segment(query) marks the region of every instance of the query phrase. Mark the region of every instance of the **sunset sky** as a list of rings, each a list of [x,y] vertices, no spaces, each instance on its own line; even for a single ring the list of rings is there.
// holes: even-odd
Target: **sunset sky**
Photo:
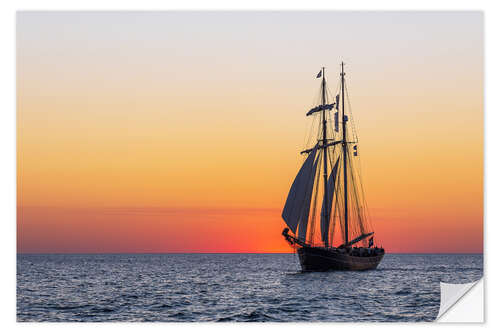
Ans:
[[[314,76],[325,65],[330,86],[337,86],[339,63],[345,61],[350,98],[359,136],[364,186],[377,240],[389,253],[428,252],[483,252],[483,15],[478,12],[81,12],[20,12],[17,17],[17,250],[25,252],[292,252],[280,234],[285,225],[280,214],[291,184],[304,158],[299,154],[312,121],[305,116],[313,102],[321,83]]]

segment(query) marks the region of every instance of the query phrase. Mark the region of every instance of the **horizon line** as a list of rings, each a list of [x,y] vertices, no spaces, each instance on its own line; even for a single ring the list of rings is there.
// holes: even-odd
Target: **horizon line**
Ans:
[[[295,252],[16,252],[16,255],[32,255],[40,255],[47,254],[45,255],[55,254],[60,255],[85,254],[89,255],[93,254],[97,255],[104,254],[295,254]],[[437,255],[441,254],[446,255],[459,255],[468,254],[483,255],[485,252],[387,252],[384,254],[406,254],[411,255],[420,254]]]

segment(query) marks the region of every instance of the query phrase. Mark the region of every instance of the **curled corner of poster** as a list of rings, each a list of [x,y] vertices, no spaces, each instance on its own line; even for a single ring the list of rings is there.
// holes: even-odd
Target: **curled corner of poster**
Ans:
[[[484,278],[482,278],[475,282],[464,284],[458,284],[440,283],[441,293],[440,309],[436,321],[438,322],[461,323],[480,323],[484,322]]]

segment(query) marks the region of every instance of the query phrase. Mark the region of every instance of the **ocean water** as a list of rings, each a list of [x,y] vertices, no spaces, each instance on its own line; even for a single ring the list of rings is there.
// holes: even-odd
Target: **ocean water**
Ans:
[[[17,258],[17,321],[241,321],[338,321],[342,322],[369,321],[433,321],[438,314],[440,302],[440,282],[465,283],[478,280],[483,274],[483,255],[403,254],[387,254],[377,270],[361,272],[341,272],[301,273],[296,254],[71,254],[53,254],[49,255],[19,254]]]

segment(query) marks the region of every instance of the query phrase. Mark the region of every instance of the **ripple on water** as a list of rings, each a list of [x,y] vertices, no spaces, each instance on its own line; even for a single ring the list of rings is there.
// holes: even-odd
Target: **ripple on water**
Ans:
[[[465,283],[475,281],[482,276],[483,255],[386,255],[378,270],[365,272],[343,272],[301,273],[296,255],[290,254],[177,254],[155,255],[17,255],[17,321],[277,321],[433,321],[438,314],[440,300],[440,281],[452,283]]]

